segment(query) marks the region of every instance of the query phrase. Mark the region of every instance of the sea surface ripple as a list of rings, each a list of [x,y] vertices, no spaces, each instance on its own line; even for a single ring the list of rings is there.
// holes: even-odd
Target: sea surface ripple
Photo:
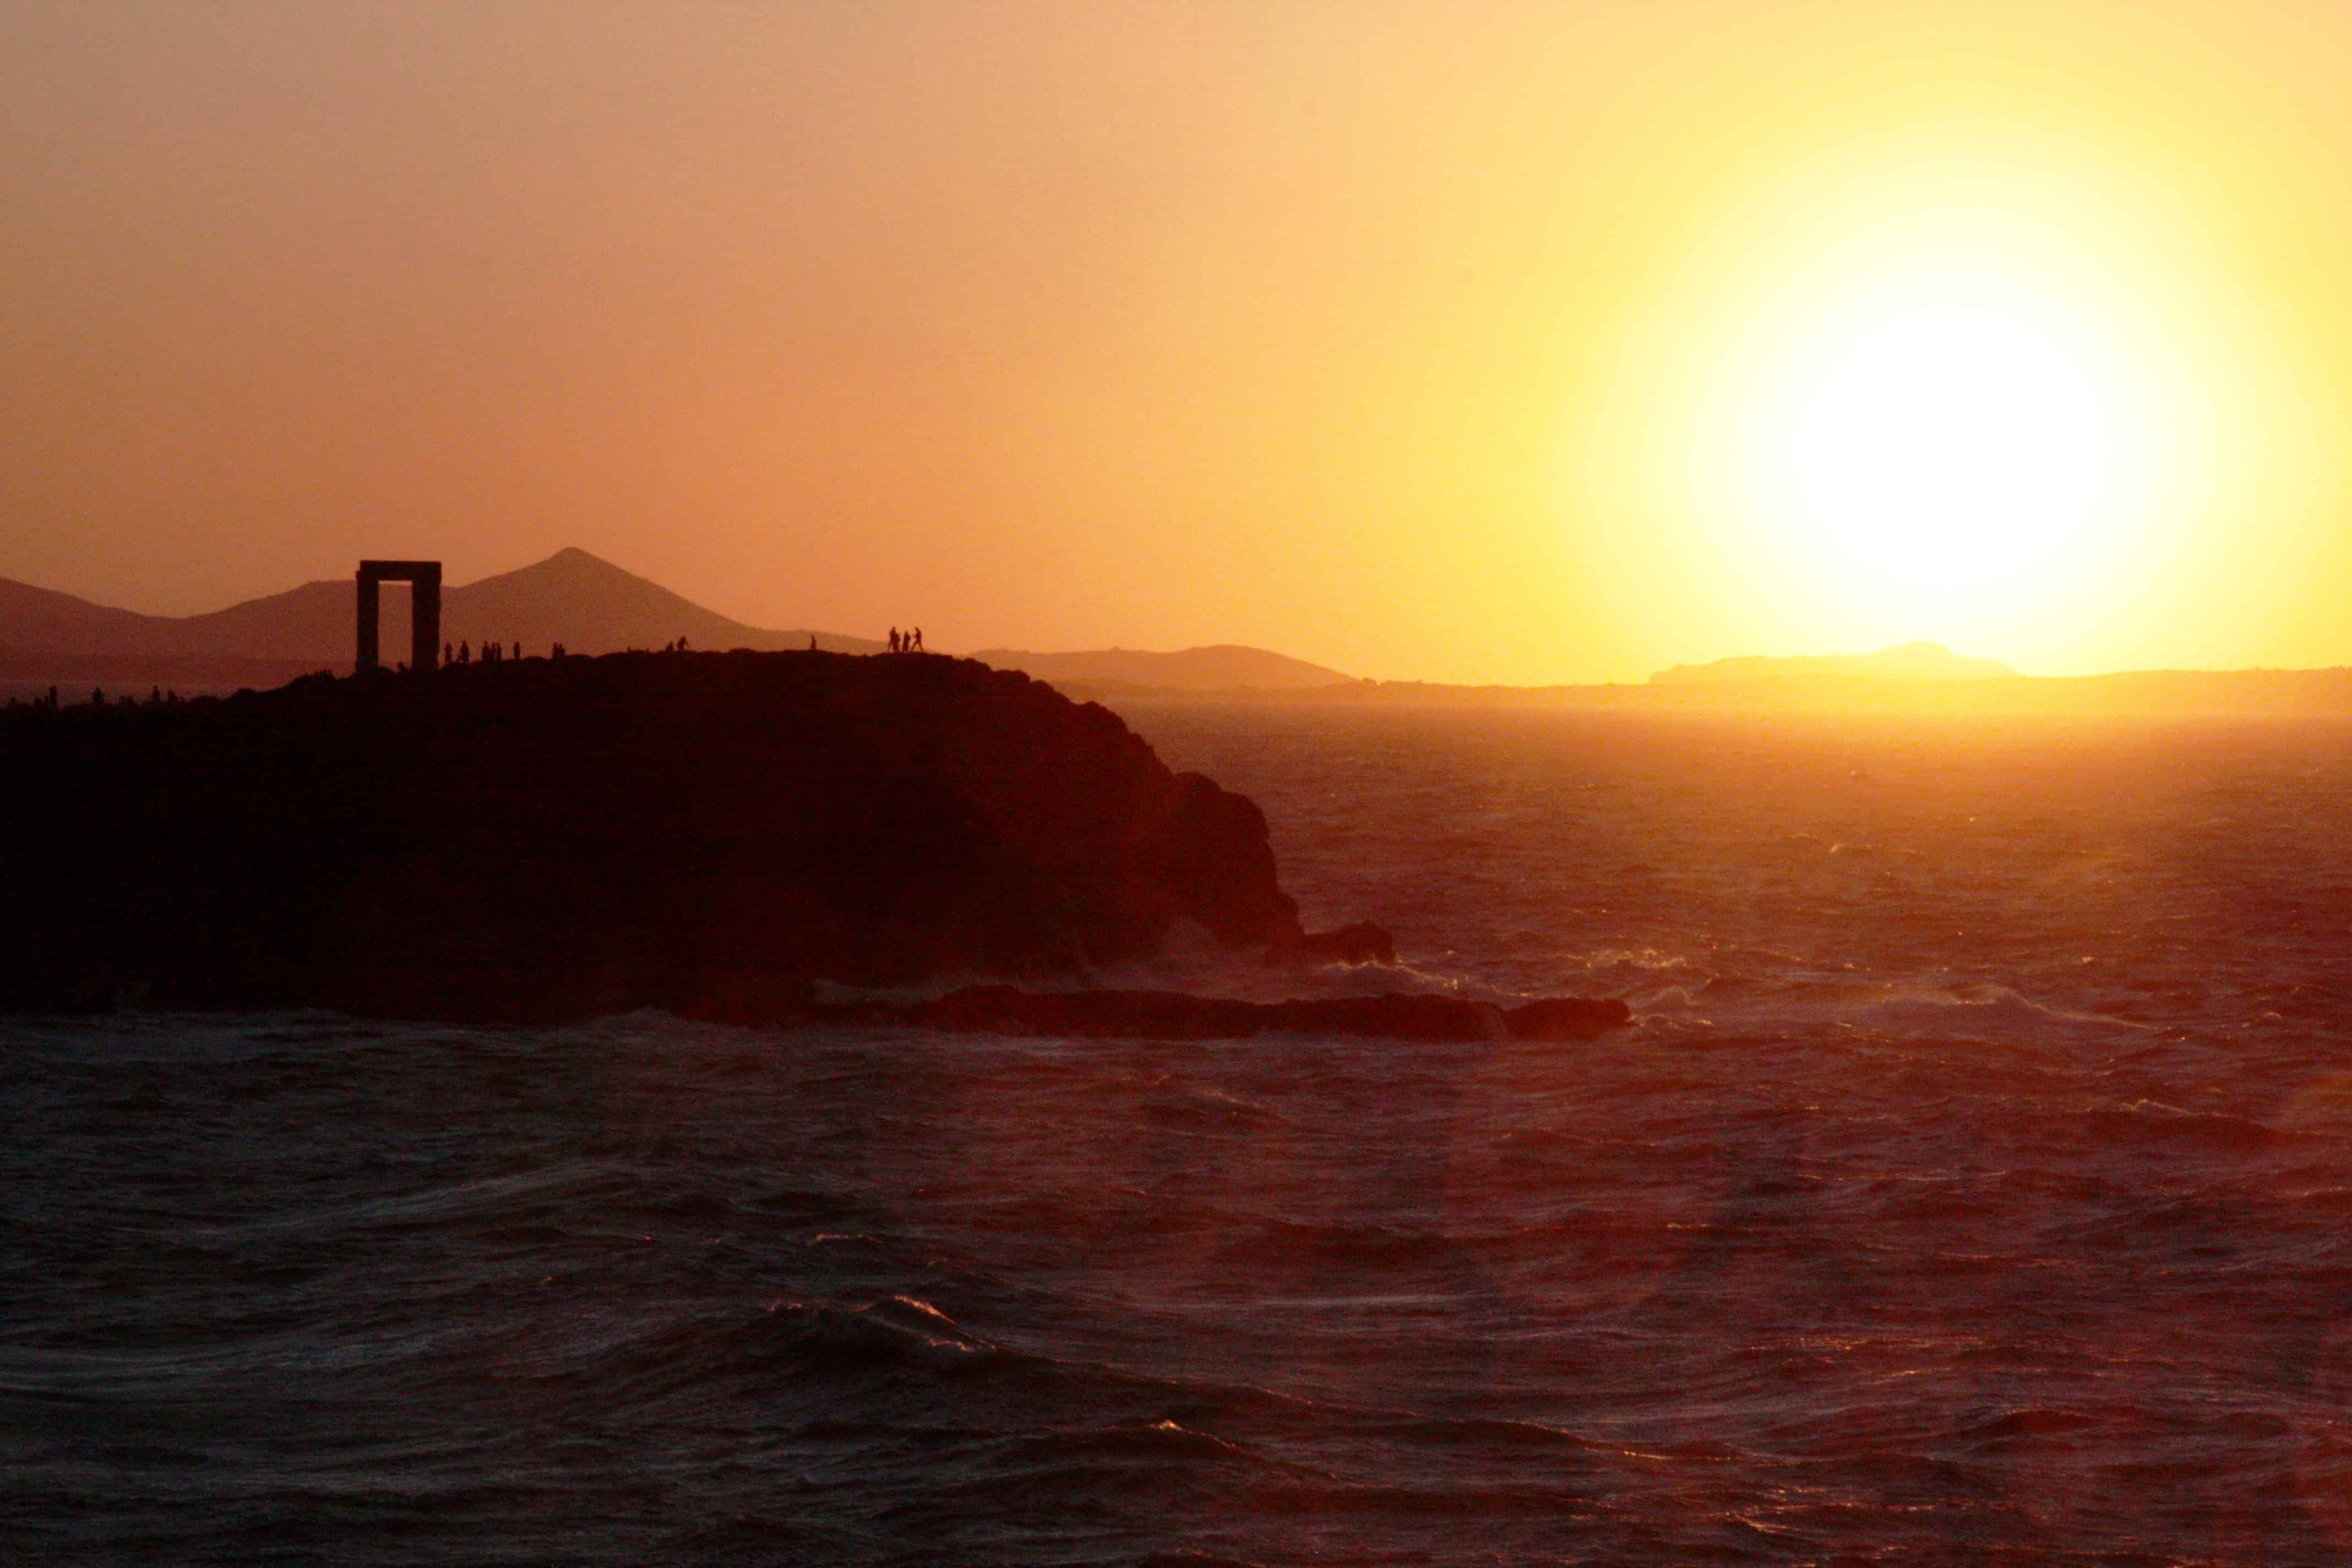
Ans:
[[[2352,736],[2345,726],[1849,721],[1167,706],[1129,711],[1163,755],[1258,798],[1311,924],[1372,917],[1400,931],[1400,964],[1285,975],[1197,944],[1100,980],[1259,994],[1401,988],[1623,995],[1637,1026],[1588,1045],[1417,1045],[1289,1037],[1217,1044],[721,1030],[646,1014],[564,1029],[457,1029],[292,1014],[0,1022],[0,1558],[54,1563],[2321,1563],[2352,1562]]]

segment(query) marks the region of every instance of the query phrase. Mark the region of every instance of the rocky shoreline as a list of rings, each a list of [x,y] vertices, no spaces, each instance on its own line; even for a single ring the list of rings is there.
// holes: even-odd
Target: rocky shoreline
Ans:
[[[913,1003],[788,1001],[763,1005],[742,998],[732,1005],[704,1005],[689,1014],[701,1021],[766,1026],[783,1024],[922,1028],[942,1032],[1097,1038],[1144,1038],[1189,1041],[1250,1038],[1263,1034],[1287,1033],[1433,1042],[1498,1040],[1570,1041],[1591,1038],[1631,1021],[1627,1005],[1615,999],[1544,998],[1509,1008],[1450,995],[1397,994],[1261,1003],[1172,992],[1105,989],[1054,992],[1027,990],[1004,984],[965,986],[936,998]]]
[[[814,984],[900,987],[942,975],[1067,976],[1153,954],[1179,921],[1287,963],[1391,959],[1389,933],[1367,925],[1310,937],[1278,882],[1265,819],[1255,805],[1197,773],[1174,773],[1116,715],[1021,675],[946,657],[737,652],[524,659],[340,679],[323,674],[233,698],[0,709],[0,1011],[70,1011],[120,1005],[237,1009],[318,1006],[364,1015],[477,1022],[559,1022],[657,1006],[691,1017],[814,1021]],[[1520,1027],[1448,997],[1265,1005],[1143,994],[982,989],[857,1018],[956,1029],[982,1016],[1039,1033],[1158,1032],[1193,1039],[1290,1027],[1465,1039]]]

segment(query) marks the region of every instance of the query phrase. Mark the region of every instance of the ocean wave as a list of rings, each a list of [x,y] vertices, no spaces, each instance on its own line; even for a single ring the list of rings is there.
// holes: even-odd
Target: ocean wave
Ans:
[[[1953,986],[1843,979],[1776,982],[1710,982],[1698,986],[1671,985],[1629,996],[1637,1026],[1655,1029],[1681,1025],[1748,1030],[1849,1028],[1876,1036],[1927,1039],[2020,1041],[2062,1037],[2147,1035],[2153,1026],[2137,1021],[2038,1003],[2011,987],[1990,982]]]
[[[1852,739],[1792,730],[1619,729],[1593,715],[1473,719],[1267,710],[1192,716],[1212,772],[1266,805],[1287,880],[1323,925],[1374,918],[1400,933],[1402,965],[1281,971],[1183,934],[1163,961],[1072,981],[1259,996],[1415,987],[1497,1002],[1570,991],[1622,995],[1643,1025],[1575,1047],[1280,1037],[1200,1044],[701,1026],[650,1012],[565,1029],[447,1029],[289,1014],[0,1023],[0,1504],[16,1558],[82,1563],[320,1559],[373,1568],[668,1562],[1122,1564],[2189,1561],[2239,1568],[2345,1560],[2352,1501],[2337,1427],[2351,1381],[2352,1003],[2341,960],[2352,750],[2343,732],[1921,737],[1868,752],[1878,787],[1846,789]],[[2327,787],[2229,796],[2235,825],[2205,829],[2219,787],[2319,764]]]

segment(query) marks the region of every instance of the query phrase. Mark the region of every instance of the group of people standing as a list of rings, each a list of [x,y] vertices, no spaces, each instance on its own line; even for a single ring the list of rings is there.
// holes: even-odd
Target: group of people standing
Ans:
[[[480,650],[480,662],[496,663],[509,658],[520,659],[524,657],[520,642],[510,645],[496,642],[485,642]],[[444,642],[443,664],[467,664],[473,662],[475,655],[468,642],[461,641],[455,645],[454,652],[450,644]],[[563,657],[563,647],[559,643],[554,649],[554,657]]]
[[[11,709],[28,707],[35,710],[56,711],[61,707],[59,688],[53,684],[48,687],[46,696],[35,695],[28,703],[14,696],[9,697],[5,707]],[[152,689],[145,704],[152,706],[180,703],[181,700],[175,689],[167,693],[159,685]],[[109,700],[105,697],[102,688],[93,688],[90,705],[101,708],[108,706]],[[115,700],[117,707],[137,707],[141,702],[134,693]]]
[[[919,626],[903,633],[894,626],[889,631],[889,651],[894,654],[923,651],[922,632]]]
[[[526,658],[519,639],[515,643],[488,642],[481,646],[478,656],[479,663],[496,663]],[[468,642],[460,641],[453,645],[444,642],[442,664],[468,664],[476,661],[476,654]],[[568,656],[568,650],[562,642],[552,644],[551,657],[561,660]],[[686,638],[680,637],[667,651],[683,651]]]

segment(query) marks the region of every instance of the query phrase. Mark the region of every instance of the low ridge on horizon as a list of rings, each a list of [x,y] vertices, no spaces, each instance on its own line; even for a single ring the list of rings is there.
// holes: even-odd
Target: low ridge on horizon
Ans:
[[[1039,679],[1169,690],[1199,691],[1251,689],[1295,691],[1355,684],[1357,678],[1340,671],[1259,647],[1220,643],[1165,652],[1120,648],[1049,652],[1005,648],[981,649],[969,657],[996,668],[1018,669]]]
[[[311,669],[349,667],[352,655],[353,584],[351,578],[322,580],[184,617],[148,615],[0,576],[0,675],[24,679],[121,682],[172,679],[171,661],[211,662],[212,685],[269,684]],[[680,636],[702,648],[797,649],[814,640],[824,652],[879,653],[883,640],[808,628],[764,628],[736,621],[574,545],[536,562],[444,590],[443,624],[446,641],[520,641],[539,651],[558,641],[580,655],[659,647]],[[1586,689],[1575,683],[1543,688],[1459,687],[1433,682],[1365,681],[1349,673],[1262,647],[1215,643],[1165,652],[1119,647],[1054,651],[990,647],[962,656],[1044,680],[1092,689],[1096,694],[1257,692],[1291,697],[1410,689],[1492,692]],[[1643,684],[1652,689],[1749,683],[1761,688],[1815,680],[1915,681],[1954,685],[2028,679],[2001,660],[1955,654],[1942,644],[1920,639],[1864,654],[1735,657],[1657,669]],[[2106,671],[2075,680],[2326,673],[2252,668],[2241,671]],[[396,589],[383,600],[383,647],[404,644],[408,598]],[[103,668],[151,660],[157,669]],[[205,685],[206,678],[182,670],[180,679]]]
[[[1679,664],[1654,673],[1648,679],[1652,685],[1712,681],[1740,681],[1835,677],[1920,680],[1973,680],[2019,678],[2020,672],[1999,660],[1957,655],[1938,642],[1919,640],[1893,646],[1867,654],[1837,654],[1822,656],[1745,656],[1723,658],[1702,664]]]

